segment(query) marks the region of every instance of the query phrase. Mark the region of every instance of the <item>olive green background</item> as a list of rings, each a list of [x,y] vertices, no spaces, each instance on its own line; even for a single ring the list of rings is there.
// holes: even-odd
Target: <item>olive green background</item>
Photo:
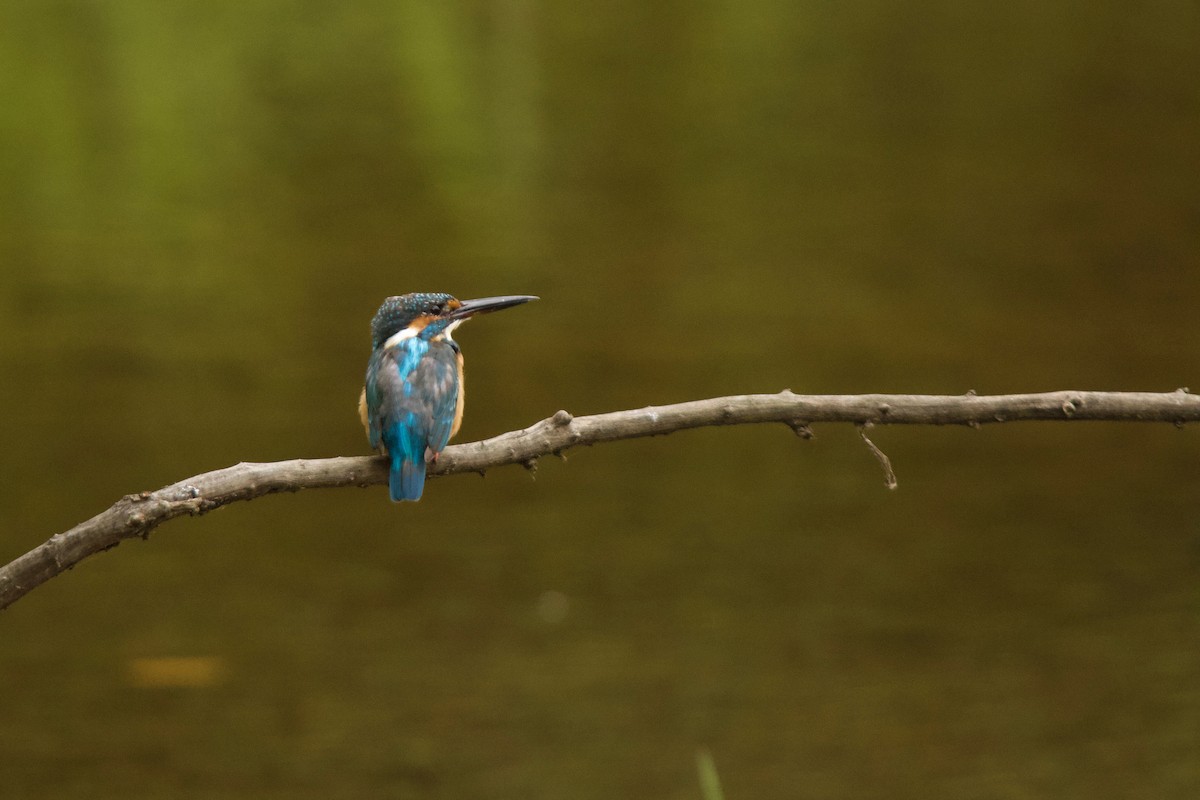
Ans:
[[[732,2],[27,2],[0,7],[0,553],[7,561],[130,493],[238,462],[367,452],[354,407],[368,353],[368,320],[383,296],[412,290],[541,295],[541,302],[473,322],[460,331],[471,386],[462,442],[525,426],[562,408],[581,414],[745,392],[1011,392],[1059,389],[1200,390],[1200,11],[1194,3]],[[392,506],[383,487],[280,495],[174,523],[49,582],[0,616],[0,783],[12,798],[700,798],[696,752],[709,749],[728,798],[1196,798],[1200,787],[1200,438],[1166,425],[1028,423],[972,429],[877,429],[899,473],[894,493],[851,426],[819,426],[811,443],[778,426],[713,429],[571,451],[567,461],[432,481],[420,505]]]

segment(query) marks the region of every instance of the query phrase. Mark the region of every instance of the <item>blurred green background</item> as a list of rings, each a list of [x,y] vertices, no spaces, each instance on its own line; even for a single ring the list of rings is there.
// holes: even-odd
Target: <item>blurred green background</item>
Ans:
[[[354,408],[368,353],[368,321],[383,296],[414,290],[541,294],[542,302],[471,324],[460,333],[472,385],[462,442],[522,427],[563,408],[577,414],[785,387],[803,393],[1200,389],[1200,10],[1195,3],[723,2],[577,5],[532,2],[12,2],[0,4],[0,521],[5,562],[119,498],[235,462],[368,452]],[[876,431],[900,474],[893,494],[851,426],[819,426],[811,443],[778,426],[707,430],[570,452],[568,461],[433,481],[420,505],[391,506],[382,487],[272,497],[173,524],[50,582],[0,616],[0,779],[9,798],[700,798],[696,751],[710,750],[728,798],[1194,798],[1200,795],[1200,447],[1195,429],[1091,423]]]

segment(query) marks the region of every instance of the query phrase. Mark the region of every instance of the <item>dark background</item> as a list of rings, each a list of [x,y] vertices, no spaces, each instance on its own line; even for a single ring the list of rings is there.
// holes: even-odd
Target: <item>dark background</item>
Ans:
[[[786,387],[806,393],[1200,389],[1200,11],[1194,3],[745,2],[562,4],[543,2],[209,2],[5,2],[0,9],[0,558],[8,560],[129,494],[237,462],[368,452],[354,409],[368,354],[368,321],[383,296],[414,290],[541,295],[542,301],[462,329],[471,390],[461,442],[524,426],[564,408],[578,414]],[[695,754],[707,747],[731,798],[1196,798],[1200,789],[1200,440],[1168,425],[1029,423],[972,429],[878,429],[874,440],[894,458],[901,486],[893,493],[851,426],[821,426],[806,444],[781,425],[709,430],[572,451],[568,462],[432,481],[420,505],[391,506],[382,487],[275,496],[173,524],[50,582],[0,616],[0,777],[7,797],[490,798],[700,798]]]

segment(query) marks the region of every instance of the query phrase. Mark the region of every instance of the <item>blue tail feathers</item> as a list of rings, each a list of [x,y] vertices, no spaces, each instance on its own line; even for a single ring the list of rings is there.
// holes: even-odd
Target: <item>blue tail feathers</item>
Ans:
[[[390,496],[393,501],[415,501],[421,499],[426,475],[426,464],[425,460],[427,443],[424,431],[418,423],[417,415],[409,411],[401,422],[384,430],[383,440],[391,459],[389,482]]]
[[[389,480],[390,497],[394,501],[415,501],[421,499],[426,476],[426,465],[423,459],[415,462],[397,456],[392,458]]]

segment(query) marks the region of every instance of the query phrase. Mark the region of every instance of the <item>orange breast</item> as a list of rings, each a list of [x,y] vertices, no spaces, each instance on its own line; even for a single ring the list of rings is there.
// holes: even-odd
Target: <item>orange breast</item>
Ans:
[[[370,436],[370,429],[368,415],[368,411],[364,387],[360,395],[358,403],[358,409],[361,422],[369,440]]]
[[[465,382],[464,361],[461,351],[457,355],[458,381],[458,390],[454,422],[453,423],[450,434],[451,438],[457,433],[462,423],[465,400]]]

